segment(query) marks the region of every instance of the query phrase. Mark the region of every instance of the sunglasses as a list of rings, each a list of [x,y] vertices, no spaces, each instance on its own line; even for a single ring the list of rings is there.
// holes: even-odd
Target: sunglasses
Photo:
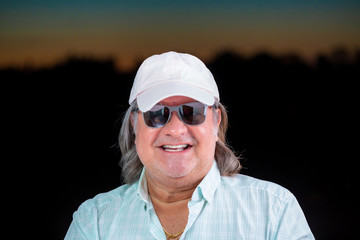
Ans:
[[[177,106],[169,106],[158,104],[156,105],[147,112],[143,112],[143,116],[145,123],[148,127],[155,128],[159,128],[165,126],[168,122],[171,117],[172,112],[176,110],[181,121],[188,125],[193,126],[199,125],[204,122],[206,117],[206,113],[208,106],[202,103],[198,102],[192,102],[184,104]]]

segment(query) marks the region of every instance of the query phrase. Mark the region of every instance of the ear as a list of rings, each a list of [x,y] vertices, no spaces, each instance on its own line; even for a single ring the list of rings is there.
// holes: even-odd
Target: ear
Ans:
[[[221,115],[221,111],[218,107],[216,110],[217,118],[217,127],[219,128],[222,118]]]
[[[134,129],[134,112],[131,112],[130,115],[130,122],[133,129]]]
[[[131,112],[130,115],[130,122],[133,129],[133,132],[136,136],[137,126],[137,122],[138,118],[137,120],[138,117],[137,112]]]
[[[137,141],[136,134],[137,120],[137,116],[134,114],[138,114],[135,112],[131,112],[130,115],[130,121],[132,128],[132,135],[133,133],[135,138],[134,140],[134,144],[136,144],[136,139]]]
[[[219,129],[222,117],[221,119],[221,110],[219,109],[214,110],[216,111],[212,111],[213,113],[213,117],[212,115],[213,119],[214,129],[214,134],[216,138],[216,141],[218,141],[219,137],[219,135],[218,137]],[[216,123],[215,121],[216,119]]]

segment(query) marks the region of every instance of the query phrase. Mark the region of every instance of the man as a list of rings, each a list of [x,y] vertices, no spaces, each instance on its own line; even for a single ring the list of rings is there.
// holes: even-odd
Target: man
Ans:
[[[122,155],[121,163],[125,185],[107,193],[103,193],[83,203],[75,213],[65,239],[186,239],[314,239],[303,213],[296,199],[289,191],[278,185],[239,174],[241,166],[238,159],[226,145],[225,136],[227,125],[227,114],[221,103],[216,83],[211,73],[199,59],[191,55],[170,52],[159,55],[155,55],[145,60],[138,70],[131,90],[129,102],[130,106],[124,118],[119,137],[119,142]]]

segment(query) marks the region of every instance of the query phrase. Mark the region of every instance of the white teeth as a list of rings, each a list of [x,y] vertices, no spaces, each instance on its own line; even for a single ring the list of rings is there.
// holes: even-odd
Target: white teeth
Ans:
[[[189,145],[184,144],[182,145],[164,145],[161,147],[166,148],[173,148],[171,149],[180,148],[184,148],[188,146]]]
[[[182,145],[163,145],[162,148],[166,151],[172,152],[183,151],[184,149],[188,147],[188,145],[184,144]]]

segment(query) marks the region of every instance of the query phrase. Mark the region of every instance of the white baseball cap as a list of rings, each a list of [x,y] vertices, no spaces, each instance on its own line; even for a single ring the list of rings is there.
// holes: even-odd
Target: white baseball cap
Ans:
[[[139,108],[142,112],[146,112],[163,99],[173,96],[184,96],[192,98],[209,106],[214,105],[215,99],[220,100],[217,86],[213,76],[203,62],[194,56],[188,54],[173,52],[168,52],[158,55],[154,55],[146,59],[141,65],[138,70],[130,93],[129,104],[136,100]]]

